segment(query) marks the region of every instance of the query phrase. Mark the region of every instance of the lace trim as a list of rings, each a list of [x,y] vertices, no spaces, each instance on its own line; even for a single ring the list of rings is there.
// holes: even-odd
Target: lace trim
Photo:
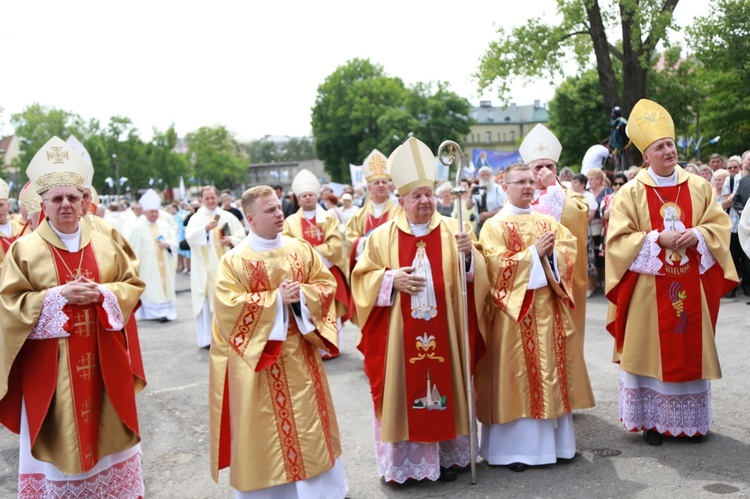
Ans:
[[[71,335],[64,328],[69,320],[69,316],[65,313],[64,308],[67,303],[67,299],[63,297],[60,293],[62,286],[59,286],[48,289],[44,299],[39,318],[28,338],[37,340],[42,339],[69,337]]]
[[[664,264],[659,258],[662,249],[658,243],[659,232],[655,230],[647,233],[643,246],[630,266],[629,270],[642,274],[653,275],[661,275],[660,272]]]
[[[532,207],[536,212],[552,216],[559,223],[561,220],[565,198],[565,192],[563,188],[556,184],[554,184],[547,187],[539,196],[537,200],[532,206]]]
[[[98,288],[102,294],[104,299],[103,300],[102,306],[107,315],[109,323],[109,327],[105,327],[106,330],[113,331],[118,331],[124,328],[124,319],[116,297],[112,292],[100,284]]]
[[[625,427],[630,431],[638,431],[648,429],[654,429],[660,433],[675,436],[689,436],[704,435],[708,433],[712,417],[710,388],[702,392],[687,394],[673,395],[660,393],[653,389],[642,387],[625,387],[621,380],[619,386],[619,416]]]
[[[700,255],[699,264],[699,273],[702,274],[711,268],[716,263],[716,259],[712,254],[706,243],[704,235],[700,230],[693,228],[693,231],[696,235],[698,239],[697,250]]]
[[[404,441],[398,442],[382,442],[381,437],[381,422],[374,417],[376,455],[379,475],[389,482],[403,483],[409,479],[418,480],[428,479],[435,482],[440,476],[440,467],[467,466],[470,462],[470,453],[469,436],[458,436],[455,440],[433,443],[424,443]]]
[[[136,454],[130,458],[88,478],[81,480],[57,481],[49,480],[42,474],[19,474],[18,498],[38,498],[42,497],[50,499],[103,498],[134,499],[144,497],[144,486],[141,466],[140,455]]]
[[[379,292],[377,298],[375,306],[381,307],[392,306],[392,301],[393,281],[396,270],[387,270],[384,275]]]

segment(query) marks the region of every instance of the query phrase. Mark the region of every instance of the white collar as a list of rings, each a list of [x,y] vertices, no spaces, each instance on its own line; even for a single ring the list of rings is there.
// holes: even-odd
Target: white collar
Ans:
[[[532,209],[530,206],[527,208],[521,208],[513,205],[509,200],[503,207],[499,213],[498,211],[498,215],[502,214],[511,215],[519,215],[528,214],[532,213]]]
[[[408,222],[413,235],[420,237],[428,234],[429,230],[428,231],[431,220],[425,223],[421,224],[414,224],[407,219]]]
[[[66,247],[69,252],[78,252],[80,248],[80,243],[82,231],[80,221],[78,224],[78,228],[76,232],[68,234],[60,232],[50,221],[49,225],[52,229],[55,232]]]
[[[282,237],[280,233],[273,239],[266,239],[256,234],[251,230],[248,234],[243,242],[256,252],[261,252],[279,248],[282,247]]]
[[[669,186],[673,186],[677,184],[678,172],[676,167],[672,173],[669,177],[664,177],[659,175],[654,172],[650,165],[647,171],[649,175],[659,187]]]

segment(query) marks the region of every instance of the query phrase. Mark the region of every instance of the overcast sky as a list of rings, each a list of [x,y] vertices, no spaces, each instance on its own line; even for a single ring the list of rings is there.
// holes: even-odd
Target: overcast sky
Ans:
[[[382,0],[367,4],[355,1],[261,1],[213,0],[206,2],[151,0],[107,1],[57,0],[5,2],[0,29],[3,68],[0,74],[0,105],[6,134],[11,132],[10,115],[35,102],[106,122],[113,115],[130,117],[147,140],[153,127],[163,130],[173,123],[181,136],[202,126],[224,125],[242,139],[256,139],[268,134],[298,136],[311,134],[310,113],[319,86],[335,69],[353,58],[366,58],[383,66],[388,75],[401,78],[406,84],[442,80],[451,82],[452,89],[478,106],[479,99],[492,99],[492,94],[478,95],[472,77],[498,26],[510,28],[536,16],[552,20],[556,3],[552,0],[518,2],[490,0],[455,2],[408,0]],[[543,82],[525,87],[519,84],[513,86],[512,100],[520,105],[551,100],[555,88]],[[676,9],[677,20],[684,24],[708,11],[708,0],[681,0]]]

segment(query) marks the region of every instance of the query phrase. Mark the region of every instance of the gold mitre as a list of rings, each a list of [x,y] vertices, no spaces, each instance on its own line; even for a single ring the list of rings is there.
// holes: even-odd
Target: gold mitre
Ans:
[[[416,188],[428,186],[434,187],[437,170],[435,156],[428,146],[414,137],[410,137],[389,156],[387,163],[388,170],[391,174],[391,178],[400,195],[404,195]]]
[[[85,147],[74,135],[70,135],[66,141],[67,143],[77,151],[78,151],[86,163],[89,169],[85,185],[86,189],[92,186],[94,171],[93,163],[91,157],[91,156]]]
[[[96,190],[93,185],[88,186],[91,194],[90,202],[98,206],[101,202],[101,201]]]
[[[0,200],[7,200],[9,197],[10,192],[10,188],[8,184],[2,179],[0,177]]]
[[[387,164],[388,158],[382,153],[375,148],[365,159],[362,166],[362,173],[365,179],[368,183],[379,179],[391,180],[391,177],[387,168]]]
[[[60,138],[55,136],[48,141],[34,156],[26,171],[28,177],[36,186],[37,192],[41,194],[54,187],[63,186],[71,186],[83,191],[89,170],[88,166],[79,153]]]
[[[42,208],[41,205],[42,198],[36,191],[36,186],[29,180],[20,191],[18,200],[25,209],[27,214],[31,214],[40,212]]]
[[[519,148],[519,152],[524,163],[527,164],[537,160],[544,159],[551,160],[557,164],[562,150],[562,146],[558,139],[548,128],[541,124],[537,124],[527,135]]]
[[[291,188],[294,194],[298,197],[307,192],[312,192],[317,196],[320,190],[321,185],[319,180],[315,174],[308,170],[303,168],[295,176],[292,182]]]
[[[626,128],[626,133],[631,140],[642,153],[647,147],[656,141],[663,138],[670,138],[675,139],[674,124],[672,118],[666,109],[657,103],[647,99],[641,99],[636,104],[631,111]]]

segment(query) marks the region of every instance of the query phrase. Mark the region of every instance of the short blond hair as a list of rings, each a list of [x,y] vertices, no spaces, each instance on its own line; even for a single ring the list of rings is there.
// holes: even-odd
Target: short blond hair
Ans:
[[[265,185],[258,185],[248,189],[241,195],[241,202],[242,208],[245,213],[251,212],[256,199],[271,195],[276,195],[276,191],[271,186]]]
[[[503,180],[510,173],[514,172],[515,171],[527,171],[532,169],[526,164],[524,163],[515,163],[510,165],[504,170],[503,175]]]
[[[599,179],[600,181],[605,182],[606,176],[602,169],[598,168],[590,168],[586,173],[587,178],[591,178],[592,176]]]

